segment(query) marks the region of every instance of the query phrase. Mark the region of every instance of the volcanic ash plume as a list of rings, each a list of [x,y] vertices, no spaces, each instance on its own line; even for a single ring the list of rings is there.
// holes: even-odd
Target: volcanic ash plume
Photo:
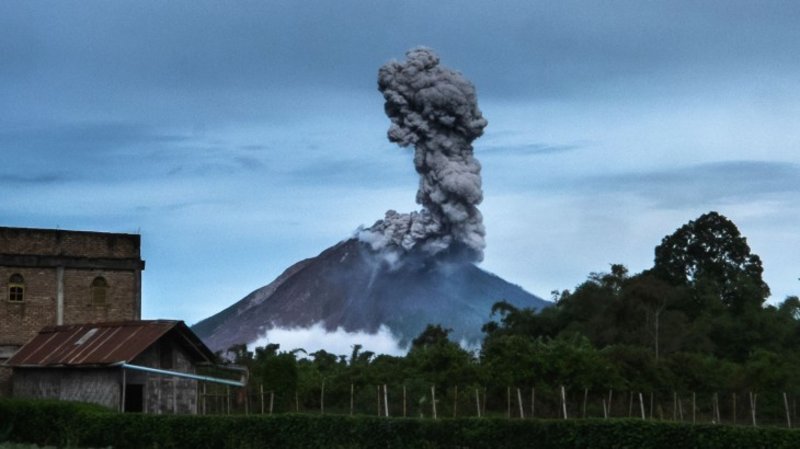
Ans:
[[[360,240],[369,243],[372,248],[399,257],[406,253],[412,253],[457,255],[476,262],[482,260],[485,243],[485,229],[477,206],[482,200],[480,165],[473,155],[472,141],[481,136],[487,123],[478,107],[474,86],[460,74],[439,65],[439,58],[431,49],[417,48],[406,52],[406,62],[391,61],[379,69],[378,86],[385,99],[385,110],[391,122],[387,138],[403,147],[414,145],[414,165],[421,178],[416,200],[422,207],[420,211],[403,214],[389,209],[384,219],[359,233]]]

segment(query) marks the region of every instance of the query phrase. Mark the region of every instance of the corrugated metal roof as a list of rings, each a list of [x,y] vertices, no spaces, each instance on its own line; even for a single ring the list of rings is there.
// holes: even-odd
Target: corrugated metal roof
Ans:
[[[151,320],[153,321],[135,321],[77,324],[61,326],[50,326],[43,329],[30,341],[23,346],[6,364],[13,367],[78,366],[105,366],[131,361],[166,334],[174,330],[197,359],[209,362],[213,360],[214,355],[191,331],[182,321]]]

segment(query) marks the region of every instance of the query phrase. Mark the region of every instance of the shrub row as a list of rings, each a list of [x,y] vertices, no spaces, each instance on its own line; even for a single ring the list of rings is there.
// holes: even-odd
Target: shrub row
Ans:
[[[602,448],[670,449],[681,448],[715,449],[800,448],[800,431],[776,428],[757,428],[714,425],[698,425],[636,420],[520,420],[464,418],[439,420],[366,417],[295,415],[255,416],[162,416],[118,413],[85,404],[45,401],[0,400],[0,436],[12,441],[43,445],[128,448],[278,448],[282,449],[303,448],[379,448],[384,449],[467,448],[531,448],[535,449]]]

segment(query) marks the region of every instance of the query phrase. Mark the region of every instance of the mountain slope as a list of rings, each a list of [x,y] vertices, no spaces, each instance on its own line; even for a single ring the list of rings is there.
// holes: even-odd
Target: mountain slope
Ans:
[[[492,304],[502,299],[518,307],[545,308],[549,303],[469,263],[410,261],[391,271],[377,254],[362,243],[352,239],[340,243],[324,251],[320,255],[294,264],[270,284],[256,290],[226,309],[196,324],[192,329],[214,350],[224,350],[235,344],[254,342],[271,327],[308,327],[321,321],[326,329],[333,330],[340,327],[349,332],[359,331],[374,333],[383,323],[404,344],[419,334],[427,324],[440,324],[453,330],[453,339],[477,342],[482,338],[480,328],[488,320]]]

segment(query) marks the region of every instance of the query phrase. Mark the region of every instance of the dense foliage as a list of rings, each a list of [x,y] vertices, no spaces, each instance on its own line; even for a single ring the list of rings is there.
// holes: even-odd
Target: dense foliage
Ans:
[[[775,449],[799,447],[800,432],[785,429],[700,425],[634,420],[551,420],[461,419],[431,420],[367,417],[294,415],[255,416],[166,416],[119,413],[99,410],[80,404],[39,401],[0,400],[0,423],[13,429],[6,436],[12,441],[69,447],[160,448],[169,449],[236,448],[325,449],[348,448],[414,448],[530,448],[535,449],[606,448],[669,449],[684,447],[709,449],[766,448]],[[42,417],[53,417],[49,422],[42,421]]]
[[[235,362],[250,367],[252,388],[262,387],[273,393],[275,411],[315,411],[381,413],[381,385],[391,386],[389,415],[430,416],[434,394],[442,416],[477,416],[479,407],[488,414],[507,415],[513,398],[515,413],[551,417],[563,415],[559,388],[564,387],[569,415],[603,416],[602,407],[608,407],[610,416],[634,416],[632,403],[644,408],[638,393],[645,395],[648,416],[677,418],[679,409],[687,408],[690,395],[695,396],[697,413],[733,422],[750,421],[750,395],[768,421],[785,422],[786,409],[796,416],[795,396],[800,394],[800,300],[794,296],[777,305],[764,305],[770,290],[763,280],[761,263],[731,220],[713,211],[682,226],[656,246],[653,268],[631,275],[623,264],[613,264],[608,272],[593,273],[572,291],[554,292],[555,305],[542,311],[518,309],[500,300],[493,308],[491,319],[484,327],[485,339],[481,348],[470,351],[447,339],[448,330],[432,324],[415,341],[406,357],[376,356],[356,345],[350,355],[336,355],[321,351],[296,359],[296,352],[282,352],[277,344],[249,352],[245,346],[230,348]],[[516,411],[524,400],[526,411]]]

